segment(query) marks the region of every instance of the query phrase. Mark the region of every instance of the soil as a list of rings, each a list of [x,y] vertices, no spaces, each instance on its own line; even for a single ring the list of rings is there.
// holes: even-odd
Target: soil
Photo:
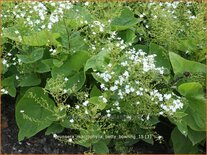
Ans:
[[[33,137],[29,139],[27,139],[21,142],[18,142],[17,138],[18,132],[18,128],[15,121],[15,104],[15,100],[3,94],[2,99],[2,121],[4,125],[2,125],[2,146],[1,153],[6,154],[82,154],[89,149],[82,147],[78,145],[68,145],[61,143],[53,138],[52,135],[48,136],[45,136],[43,131],[39,133]],[[149,143],[140,142],[134,145],[131,153],[156,153],[160,154],[173,153],[172,149],[169,146],[168,142],[170,137],[170,133],[172,129],[173,128],[166,125],[161,124],[159,125],[157,130],[163,129],[161,133],[165,133],[162,135],[166,140],[164,143],[160,144],[156,141],[154,145],[147,144]]]

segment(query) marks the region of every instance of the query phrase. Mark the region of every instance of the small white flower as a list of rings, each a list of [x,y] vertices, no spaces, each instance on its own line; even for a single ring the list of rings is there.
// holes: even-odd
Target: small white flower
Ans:
[[[107,113],[110,113],[110,110],[106,110]]]
[[[16,29],[15,34],[19,34],[19,31],[17,30]]]
[[[75,108],[78,109],[81,107],[78,105],[76,105]]]
[[[110,115],[108,112],[107,117],[111,117],[111,113]]]
[[[16,75],[15,77],[17,81],[19,78],[20,77]]]
[[[20,110],[20,113],[24,113],[24,110]]]
[[[7,64],[7,60],[3,59],[2,64],[5,64],[3,65]]]
[[[84,104],[82,105],[87,106],[89,103],[89,101],[86,101],[82,103]]]
[[[70,123],[74,123],[74,120],[72,119],[70,119]]]
[[[89,114],[87,110],[85,110],[85,114]]]
[[[109,62],[108,67],[112,67],[112,64],[110,63]]]
[[[163,112],[159,112],[160,116],[161,115],[165,114]]]
[[[53,138],[57,138],[58,137],[57,134],[53,134]]]
[[[64,81],[68,81],[69,80],[66,76],[64,79]]]
[[[68,138],[70,139],[67,141],[72,142],[73,141],[72,138]]]

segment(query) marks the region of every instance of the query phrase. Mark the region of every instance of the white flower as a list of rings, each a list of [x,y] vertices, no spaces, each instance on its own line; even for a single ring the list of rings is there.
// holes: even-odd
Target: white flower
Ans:
[[[89,101],[86,101],[82,103],[84,104],[82,105],[87,106],[89,103]]]
[[[112,67],[112,64],[110,63],[109,62],[108,67]]]
[[[20,77],[16,75],[15,77],[17,81],[19,78]]]
[[[47,26],[44,25],[42,25],[41,28],[43,29]]]
[[[66,76],[64,79],[64,81],[68,81],[69,80]]]
[[[110,90],[113,91],[117,90],[118,88],[119,87],[115,85],[115,86],[110,87]]]
[[[105,98],[103,98],[103,102],[106,103],[107,103],[107,99]]]
[[[167,100],[168,100],[173,96],[170,94],[164,94],[164,98]]]
[[[126,61],[122,62],[121,65],[125,67],[126,65],[127,67],[128,62]]]
[[[72,138],[68,138],[70,139],[67,141],[72,142],[73,141]]]
[[[127,78],[129,77],[129,75],[128,71],[125,71],[123,75]]]
[[[2,64],[5,64],[3,65],[7,64],[7,60],[3,59]]]
[[[72,119],[70,119],[70,123],[74,123],[74,120]]]
[[[107,117],[111,117],[111,113],[110,115],[108,112]]]
[[[57,134],[53,134],[53,138],[57,138],[58,137]]]
[[[85,114],[89,114],[87,110],[85,110]]]
[[[160,116],[161,115],[165,114],[163,112],[159,112]]]
[[[24,113],[24,110],[20,110],[20,113]]]
[[[81,107],[78,105],[76,105],[75,108],[78,109]]]
[[[106,110],[107,113],[110,113],[110,110]]]
[[[17,30],[16,29],[15,34],[19,34],[19,31]]]

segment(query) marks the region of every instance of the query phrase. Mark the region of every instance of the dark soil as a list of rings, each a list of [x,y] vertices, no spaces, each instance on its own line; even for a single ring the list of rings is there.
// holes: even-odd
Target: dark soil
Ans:
[[[2,131],[2,148],[1,153],[6,154],[69,154],[82,154],[89,149],[82,147],[78,145],[68,145],[61,143],[53,138],[52,135],[48,136],[45,136],[43,131],[31,138],[23,141],[22,142],[18,142],[17,138],[18,132],[18,128],[15,121],[15,100],[12,98],[3,95],[2,98],[2,118],[7,121],[8,126],[3,128]],[[160,124],[160,127],[158,124],[158,130],[162,130],[162,134],[164,130],[165,135],[161,135],[166,139],[166,142],[160,144],[157,142],[153,145],[148,144],[140,141],[139,143],[135,144],[131,153],[156,153],[160,154],[169,153],[173,153],[169,146],[167,142],[169,139],[172,128],[166,125]]]

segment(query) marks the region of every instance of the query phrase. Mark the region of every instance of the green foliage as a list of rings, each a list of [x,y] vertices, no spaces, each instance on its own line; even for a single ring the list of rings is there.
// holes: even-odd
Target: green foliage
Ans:
[[[52,124],[52,123],[56,118],[55,119],[53,112],[54,114],[55,103],[49,98],[47,94],[45,94],[42,88],[38,87],[33,87],[28,90],[25,94],[19,101],[17,104],[16,109],[16,119],[19,130],[18,138],[19,142],[25,138],[29,138],[31,137],[40,131],[46,128]]]
[[[205,73],[206,71],[206,66],[203,64],[193,61],[187,60],[176,54],[172,52],[170,52],[169,55],[170,59],[173,69],[173,70],[175,74],[181,74],[185,72],[198,73]]]
[[[122,11],[120,16],[114,19],[113,20],[111,23],[112,30],[118,31],[123,30],[125,30],[137,24],[138,23],[138,19],[135,18],[133,12],[128,8],[124,8]]]
[[[31,3],[21,2],[3,2],[2,17],[2,94],[7,94],[16,98],[16,104],[15,115],[19,130],[18,141],[29,138],[46,129],[45,135],[51,135],[60,142],[77,144],[88,148],[90,153],[106,154],[111,153],[135,153],[130,148],[139,141],[151,144],[158,140],[161,144],[163,140],[162,133],[156,133],[157,124],[161,121],[160,117],[165,117],[176,126],[171,135],[174,153],[200,153],[199,146],[205,142],[206,120],[205,86],[206,60],[206,37],[205,4],[201,2],[149,2],[145,3],[141,2],[103,2],[35,2]],[[67,132],[78,136],[62,135],[63,130]],[[150,135],[150,138],[136,138],[140,135]],[[121,139],[116,138],[120,136],[132,137]],[[110,137],[112,134],[115,138]]]

